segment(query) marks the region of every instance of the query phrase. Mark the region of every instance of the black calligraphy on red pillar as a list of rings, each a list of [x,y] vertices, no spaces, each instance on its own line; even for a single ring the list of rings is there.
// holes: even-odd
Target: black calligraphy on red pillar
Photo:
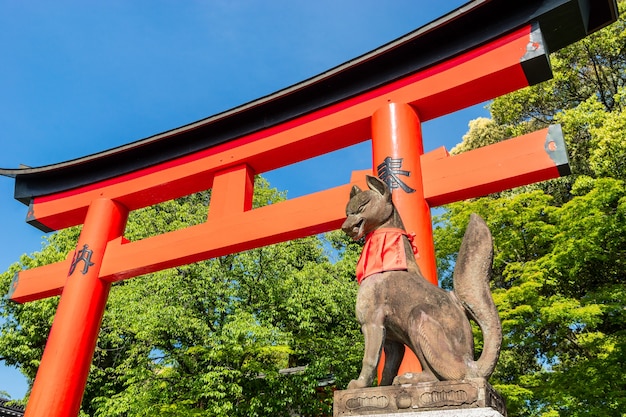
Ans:
[[[69,275],[72,275],[76,268],[79,262],[84,262],[83,268],[81,272],[84,276],[88,272],[89,268],[95,264],[91,260],[93,252],[86,243],[83,248],[75,252],[69,271]]]
[[[410,171],[402,170],[402,166],[403,158],[396,158],[386,157],[382,163],[378,165],[377,170],[379,178],[385,182],[392,193],[395,189],[399,188],[408,193],[412,193],[416,191],[403,182],[400,176],[410,177]]]

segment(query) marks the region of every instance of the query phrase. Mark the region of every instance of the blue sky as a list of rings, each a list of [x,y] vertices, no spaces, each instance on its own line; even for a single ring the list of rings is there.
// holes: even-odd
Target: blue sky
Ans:
[[[250,1],[232,0],[151,0],[91,2],[60,0],[53,2],[0,0],[0,167],[40,166],[68,160],[118,146],[195,121],[266,95],[315,75],[371,50],[421,26],[465,3],[461,0],[397,0],[386,2],[370,0],[319,0],[315,1],[281,0]],[[365,144],[266,174],[272,186],[288,191],[289,198],[348,182],[350,169],[365,169],[372,165],[369,144]],[[3,272],[24,253],[29,254],[41,249],[42,233],[24,222],[27,207],[13,199],[14,180],[0,176],[0,268]],[[425,150],[445,146],[449,149],[462,140],[470,120],[488,115],[483,104],[423,124]],[[23,398],[28,383],[15,368],[6,368],[0,361],[0,389],[15,399]],[[336,168],[349,165],[343,172]]]

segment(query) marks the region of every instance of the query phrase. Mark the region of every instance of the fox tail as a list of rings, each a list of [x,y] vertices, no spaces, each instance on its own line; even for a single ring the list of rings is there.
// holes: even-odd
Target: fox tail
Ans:
[[[499,356],[502,340],[502,328],[496,307],[491,295],[489,284],[493,257],[493,245],[491,233],[484,220],[478,214],[472,214],[460,248],[453,276],[454,292],[464,307],[469,316],[480,326],[483,337],[483,348],[480,358],[471,365],[467,377],[478,377],[487,379],[493,373]]]

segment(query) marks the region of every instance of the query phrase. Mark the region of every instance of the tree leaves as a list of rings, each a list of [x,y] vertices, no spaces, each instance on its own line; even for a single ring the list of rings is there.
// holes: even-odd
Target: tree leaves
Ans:
[[[344,386],[358,371],[362,349],[362,337],[354,315],[355,294],[354,265],[348,266],[342,261],[331,263],[329,257],[339,253],[321,236],[314,236],[167,270],[119,282],[112,287],[96,348],[82,407],[83,414],[94,416],[200,416],[240,416],[259,415],[288,416],[294,412],[312,416],[330,412],[332,394],[318,384],[329,378]],[[0,354],[30,377],[34,378],[56,308],[57,298],[52,298],[21,305],[2,300]],[[211,192],[204,192],[132,212],[125,233],[126,238],[136,240],[206,221]],[[51,235],[41,252],[25,257],[0,276],[0,289],[7,291],[14,273],[21,268],[33,267],[62,259],[74,249],[80,229],[67,229]],[[272,189],[264,179],[256,178],[254,207],[283,201],[284,194]],[[285,374],[279,370],[297,366],[297,372]],[[332,236],[331,241],[344,241]]]
[[[555,121],[562,124],[573,170],[573,176],[469,201],[451,204],[439,218],[435,234],[435,245],[438,251],[440,277],[444,283],[448,282],[462,234],[470,213],[477,212],[485,218],[492,231],[495,249],[493,281],[493,295],[502,320],[504,337],[502,354],[491,383],[506,397],[509,416],[620,416],[626,403],[625,380],[622,370],[625,362],[626,316],[624,304],[626,269],[626,126],[623,112],[626,60],[623,16],[619,22],[551,56],[554,80],[496,99],[490,107],[493,119],[472,123],[459,152],[485,145],[506,134],[519,134]]]

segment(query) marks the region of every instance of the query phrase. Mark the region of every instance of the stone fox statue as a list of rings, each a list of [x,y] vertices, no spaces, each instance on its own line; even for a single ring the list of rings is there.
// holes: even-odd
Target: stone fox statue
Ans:
[[[459,380],[467,378],[488,378],[494,370],[499,354],[502,336],[501,325],[489,288],[493,249],[491,234],[483,219],[476,215],[472,215],[459,252],[453,276],[454,291],[448,292],[428,282],[421,273],[416,263],[411,242],[400,217],[392,202],[391,193],[385,183],[376,177],[367,176],[368,190],[362,191],[354,185],[346,209],[347,217],[341,229],[354,239],[366,238],[365,246],[357,267],[357,277],[360,282],[356,304],[356,315],[361,325],[365,343],[365,349],[361,373],[357,379],[350,382],[348,389],[368,387],[372,383],[383,347],[386,357],[380,385],[415,383],[442,380]],[[406,346],[412,349],[420,361],[424,372],[396,377]],[[474,360],[473,337],[468,316],[477,322],[483,334],[484,345],[480,359]]]

